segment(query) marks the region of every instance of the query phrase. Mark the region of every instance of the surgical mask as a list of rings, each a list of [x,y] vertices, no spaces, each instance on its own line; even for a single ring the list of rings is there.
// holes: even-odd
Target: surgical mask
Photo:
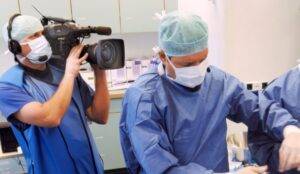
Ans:
[[[176,77],[175,79],[171,77],[168,76],[168,78],[177,83],[186,87],[193,88],[200,85],[204,80],[208,65],[206,60],[205,60],[198,65],[194,66],[185,67],[179,68],[175,67],[175,65],[171,62],[169,58],[167,57],[168,60],[173,68],[175,72]]]
[[[52,54],[52,51],[49,43],[46,38],[43,35],[35,39],[25,43],[23,44],[28,44],[31,49],[30,53],[26,56],[29,60],[31,62],[35,64],[42,64],[47,62],[50,58]]]

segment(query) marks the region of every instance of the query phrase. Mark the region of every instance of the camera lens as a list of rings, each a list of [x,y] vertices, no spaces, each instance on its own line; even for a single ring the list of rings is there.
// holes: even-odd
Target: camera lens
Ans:
[[[116,55],[117,51],[113,43],[113,42],[106,41],[102,43],[101,54],[102,62],[105,64],[109,64],[113,63],[114,60],[112,59],[116,58]]]
[[[93,64],[97,64],[100,69],[114,69],[121,68],[124,66],[125,62],[124,41],[120,39],[107,39],[105,40],[101,40],[96,44],[86,46],[86,52],[88,52],[89,56],[90,57],[86,60],[89,62]],[[85,50],[82,51],[85,52]]]
[[[108,39],[104,40],[100,40],[96,46],[95,44],[95,50],[94,55],[95,55],[94,59],[97,60],[94,62],[97,62],[99,68],[104,69],[115,69],[123,67],[125,62],[124,60],[125,58],[124,48],[124,44],[123,40],[119,39]]]

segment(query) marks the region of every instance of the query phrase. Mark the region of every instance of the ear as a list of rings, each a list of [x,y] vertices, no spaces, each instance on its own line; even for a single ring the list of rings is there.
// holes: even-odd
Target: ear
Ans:
[[[21,55],[25,57],[26,56],[29,54],[30,51],[31,53],[31,49],[28,44],[22,44],[21,47],[22,50]]]
[[[160,59],[163,63],[164,64],[168,63],[167,62],[167,58],[164,52],[162,51],[161,50],[158,54]]]

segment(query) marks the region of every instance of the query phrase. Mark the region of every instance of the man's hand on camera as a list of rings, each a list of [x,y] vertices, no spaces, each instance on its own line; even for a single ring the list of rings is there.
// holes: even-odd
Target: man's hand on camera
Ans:
[[[79,74],[81,63],[87,59],[88,55],[87,53],[83,56],[79,58],[80,55],[84,46],[81,44],[78,45],[73,47],[70,52],[68,57],[67,60],[66,66],[65,73],[66,76],[70,76],[74,78]]]
[[[93,70],[100,70],[97,65],[98,64],[90,64],[90,66],[91,66]]]
[[[95,75],[96,80],[98,78],[99,80],[99,78],[103,79],[104,80],[102,85],[106,85],[107,82],[105,82],[107,81],[102,78],[105,78],[106,77],[105,72],[105,70],[104,69],[100,69],[97,65],[93,64],[91,64],[92,69],[93,68]]]

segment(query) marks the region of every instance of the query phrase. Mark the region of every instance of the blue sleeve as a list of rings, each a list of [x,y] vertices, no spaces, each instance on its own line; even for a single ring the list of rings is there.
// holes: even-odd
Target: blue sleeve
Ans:
[[[84,107],[85,111],[92,105],[94,94],[94,90],[83,80],[81,76],[78,76],[78,84],[80,91],[80,93]]]
[[[126,124],[128,137],[127,138],[127,148],[130,141],[131,149],[127,149],[123,148],[123,151],[125,151],[125,158],[131,157],[131,158],[135,157],[143,171],[153,174],[168,173],[177,174],[188,173],[192,174],[195,173],[209,174],[214,172],[209,170],[198,164],[192,162],[186,165],[181,165],[175,155],[173,155],[173,149],[165,129],[163,117],[158,111],[155,105],[151,94],[145,93],[140,95],[135,91],[132,95],[124,99],[124,106],[123,110],[122,117],[126,117]],[[126,153],[127,150],[132,151],[132,153]],[[124,140],[126,143],[126,136]],[[127,158],[127,165],[129,160]],[[135,163],[135,169],[137,166]],[[128,166],[129,168],[133,166]],[[128,170],[132,170],[132,168]]]
[[[279,151],[281,144],[281,142],[274,139],[268,135],[262,132],[258,131],[249,131],[248,134],[248,144],[253,160],[260,165],[268,165],[269,170],[272,174],[278,172],[279,160]]]
[[[246,88],[243,84],[236,79],[231,77],[229,81],[228,80],[229,85],[228,89],[232,95],[229,104],[230,102],[230,111],[228,116],[232,121],[237,122],[242,122],[247,125],[249,129],[257,129],[258,124],[260,120],[259,113],[258,102],[258,98],[255,94],[248,90]]]
[[[249,131],[260,130],[263,132],[273,136],[279,140],[283,140],[283,130],[285,126],[290,125],[299,125],[298,121],[294,119],[292,115],[286,110],[281,107],[280,104],[272,100],[270,100],[264,97],[259,92],[259,96],[255,95],[252,91],[247,90],[245,86],[237,80],[233,80],[232,84],[235,85],[232,99],[231,104],[231,109],[229,117],[234,121],[241,122],[245,123],[248,127]]]
[[[139,163],[136,159],[135,157],[133,148],[132,148],[130,140],[128,134],[128,126],[130,122],[134,122],[129,119],[134,119],[135,114],[133,115],[132,113],[134,112],[134,108],[130,107],[129,109],[128,104],[128,98],[126,97],[127,93],[126,93],[123,100],[122,105],[122,112],[119,126],[120,136],[120,140],[124,158],[129,173],[139,173],[140,167]],[[135,107],[136,109],[137,104],[136,99],[135,101],[132,97],[130,105]],[[136,103],[131,103],[134,102]]]
[[[279,162],[279,150],[281,145],[281,141],[262,132],[258,130],[254,131],[250,131],[248,135],[249,148],[254,159],[258,164],[263,165],[267,164],[269,167],[271,173],[275,173],[278,172]],[[299,74],[294,73],[284,75],[269,85],[264,91],[260,93],[260,101],[265,108],[266,106],[265,101],[269,100],[270,101],[276,101],[277,103],[276,105],[280,107],[284,107],[288,106],[284,104],[284,99],[288,103],[294,104],[298,103],[299,89],[299,84],[295,82],[293,75],[299,75]],[[285,173],[300,173],[295,170],[290,171]],[[290,79],[287,75],[292,75]],[[293,91],[292,95],[288,92]],[[289,90],[285,89],[289,87]],[[285,95],[288,93],[289,95]]]
[[[263,92],[259,92],[259,101],[260,115],[265,119],[270,130],[271,130],[275,133],[273,137],[280,141],[284,140],[283,139],[283,129],[288,125],[293,125],[300,126],[299,122],[285,109],[282,106],[280,102],[267,97]]]
[[[21,122],[17,120],[14,116],[14,114],[20,110],[23,106],[31,102],[35,101],[25,90],[10,84],[0,83],[0,110],[3,116],[9,121],[14,124],[19,125]]]

